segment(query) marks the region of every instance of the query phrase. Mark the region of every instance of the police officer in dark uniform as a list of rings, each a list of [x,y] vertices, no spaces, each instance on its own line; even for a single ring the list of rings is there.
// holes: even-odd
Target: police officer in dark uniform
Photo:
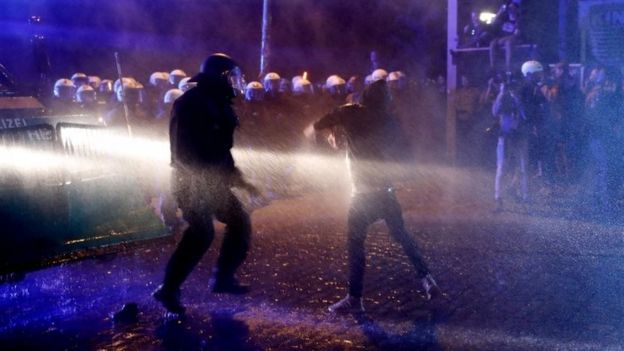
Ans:
[[[365,252],[364,245],[367,234],[367,228],[378,219],[383,219],[388,227],[391,235],[401,246],[416,270],[427,299],[440,291],[419,252],[417,244],[405,228],[402,216],[402,211],[387,171],[382,163],[405,161],[403,155],[409,152],[406,140],[402,135],[400,126],[391,113],[390,96],[385,80],[380,80],[367,87],[363,94],[362,105],[350,104],[340,107],[327,115],[305,130],[306,137],[312,138],[317,130],[329,129],[339,126],[343,128],[347,142],[348,157],[353,189],[347,224],[347,233],[349,264],[349,291],[348,296],[329,307],[330,312],[364,312],[362,294],[365,263]]]
[[[180,301],[180,287],[212,243],[214,236],[213,217],[226,224],[226,231],[214,275],[211,281],[212,291],[218,293],[244,294],[249,290],[248,286],[241,285],[235,277],[235,272],[246,258],[251,234],[251,220],[240,201],[232,194],[231,187],[244,189],[254,195],[258,195],[257,189],[245,181],[241,173],[236,167],[231,152],[234,131],[238,124],[238,119],[232,107],[236,89],[243,91],[244,84],[240,70],[235,62],[226,54],[213,54],[204,61],[198,75],[192,79],[198,84],[175,101],[172,111],[170,134],[172,164],[175,173],[172,181],[173,191],[189,225],[167,265],[163,283],[153,295],[170,313],[183,314],[184,308]]]

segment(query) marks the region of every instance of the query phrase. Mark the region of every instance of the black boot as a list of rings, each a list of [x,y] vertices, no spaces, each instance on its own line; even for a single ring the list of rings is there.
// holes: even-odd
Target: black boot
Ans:
[[[179,315],[183,315],[185,313],[185,309],[180,300],[180,293],[179,289],[167,289],[162,285],[151,295],[158,301],[159,301],[168,312]]]
[[[210,285],[213,293],[226,293],[235,295],[239,295],[246,294],[250,291],[250,286],[241,284],[234,276],[230,276],[224,277],[217,275],[210,279]]]

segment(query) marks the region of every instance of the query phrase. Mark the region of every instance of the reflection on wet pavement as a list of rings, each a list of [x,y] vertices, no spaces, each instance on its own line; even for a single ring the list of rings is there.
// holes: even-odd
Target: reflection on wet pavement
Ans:
[[[207,284],[220,242],[220,235],[183,287],[182,300],[189,313],[184,321],[165,321],[162,309],[150,296],[160,283],[173,243],[143,246],[102,260],[88,259],[30,273],[20,282],[0,285],[0,349],[15,350],[415,350],[472,349],[547,350],[551,349],[590,350],[621,349],[624,345],[624,302],[619,293],[624,290],[624,244],[620,227],[574,219],[554,213],[528,216],[519,206],[502,215],[492,216],[485,201],[460,191],[451,196],[442,194],[444,187],[404,183],[399,193],[408,229],[413,233],[441,287],[449,293],[451,301],[425,301],[419,284],[399,245],[391,240],[384,225],[376,222],[369,230],[365,292],[366,316],[333,316],[326,312],[327,305],[344,297],[347,270],[344,225],[348,198],[329,193],[314,193],[278,201],[253,213],[254,235],[251,252],[239,275],[242,281],[250,283],[254,290],[246,296],[212,295]],[[111,314],[127,303],[138,304],[138,323],[113,323]],[[547,204],[537,203],[537,213],[546,213]]]

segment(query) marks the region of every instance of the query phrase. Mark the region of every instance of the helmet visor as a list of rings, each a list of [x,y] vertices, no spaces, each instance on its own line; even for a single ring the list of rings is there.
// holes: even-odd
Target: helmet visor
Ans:
[[[227,72],[227,77],[228,81],[234,92],[236,96],[240,95],[244,95],[246,86],[247,85],[243,74],[239,67],[236,67]]]

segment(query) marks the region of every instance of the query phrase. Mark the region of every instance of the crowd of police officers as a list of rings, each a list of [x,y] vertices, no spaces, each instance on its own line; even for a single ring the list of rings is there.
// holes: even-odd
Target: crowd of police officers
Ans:
[[[346,81],[338,75],[332,75],[322,82],[313,84],[306,76],[296,76],[289,80],[274,72],[267,73],[261,81],[252,81],[246,85],[243,98],[235,100],[235,108],[241,120],[240,136],[247,142],[257,141],[257,133],[265,127],[269,128],[270,140],[265,133],[263,143],[273,142],[285,146],[296,144],[303,126],[320,115],[342,104],[359,102],[364,86],[370,82],[382,79],[386,80],[398,99],[407,94],[408,84],[405,74],[401,71],[389,72],[379,68],[366,77],[354,76]],[[170,72],[153,72],[149,78],[149,82],[146,86],[134,78],[128,77],[115,81],[81,73],[74,73],[71,78],[58,79],[55,83],[50,107],[51,113],[60,115],[75,114],[97,114],[107,126],[123,126],[126,122],[124,116],[124,104],[128,107],[130,123],[139,128],[157,125],[168,126],[169,112],[174,101],[184,93],[196,85],[182,69],[175,69]],[[297,132],[298,137],[288,133]]]
[[[313,84],[306,73],[287,79],[276,72],[267,73],[258,81],[250,81],[244,88],[244,94],[234,99],[234,108],[240,121],[236,137],[238,146],[285,152],[296,152],[305,142],[301,133],[306,126],[326,113],[343,104],[360,102],[364,88],[372,82],[380,80],[386,81],[392,93],[397,114],[413,142],[407,152],[426,155],[443,153],[443,143],[445,84],[444,79],[430,80],[417,86],[401,71],[388,71],[378,68],[367,75],[355,76],[345,79],[338,75],[332,75]],[[86,114],[98,116],[107,126],[120,129],[126,127],[125,108],[128,113],[128,121],[135,132],[147,131],[149,136],[167,136],[171,109],[174,101],[197,84],[182,69],[175,69],[170,72],[155,72],[150,75],[148,83],[144,85],[134,78],[126,77],[114,81],[76,72],[71,78],[58,79],[54,85],[53,97],[49,105],[52,114]],[[329,144],[318,149],[332,149]]]

